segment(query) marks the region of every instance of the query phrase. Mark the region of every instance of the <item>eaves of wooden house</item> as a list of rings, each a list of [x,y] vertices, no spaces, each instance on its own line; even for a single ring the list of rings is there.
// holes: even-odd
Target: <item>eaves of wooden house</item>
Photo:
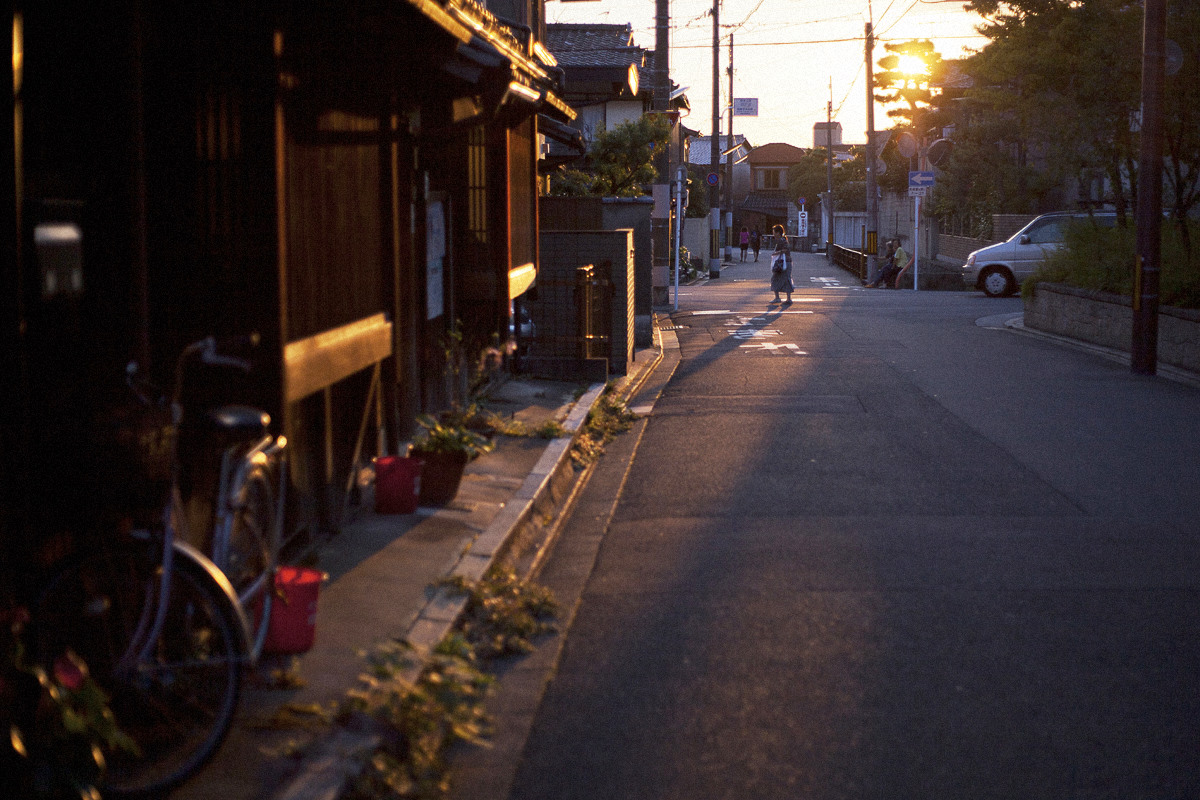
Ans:
[[[97,414],[122,398],[124,367],[131,359],[164,382],[181,347],[203,336],[257,332],[262,338],[253,381],[202,380],[197,392],[261,406],[292,441],[295,528],[336,529],[357,454],[371,456],[378,408],[386,445],[393,450],[412,431],[415,414],[445,408],[457,396],[445,342],[462,341],[468,361],[486,344],[509,338],[510,301],[534,282],[538,263],[537,179],[541,137],[576,118],[561,95],[561,72],[543,46],[541,2],[509,3],[505,21],[470,0],[268,2],[219,0],[173,3],[9,0],[13,28],[12,95],[3,108],[4,185],[3,368],[10,391],[4,402],[3,515],[5,539],[48,530],[78,530],[94,523],[89,509],[103,499],[104,454],[86,446]],[[65,282],[38,243],[38,226],[63,225],[76,232]]]

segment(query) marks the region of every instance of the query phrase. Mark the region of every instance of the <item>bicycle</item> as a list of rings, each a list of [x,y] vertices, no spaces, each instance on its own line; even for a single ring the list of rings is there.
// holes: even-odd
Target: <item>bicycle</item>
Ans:
[[[169,473],[159,525],[130,529],[124,543],[90,552],[61,570],[42,593],[34,615],[34,650],[39,662],[48,669],[68,653],[78,655],[110,699],[111,713],[135,746],[105,754],[104,796],[151,797],[179,784],[212,757],[227,734],[236,710],[244,669],[258,662],[268,629],[283,521],[287,439],[270,435],[268,414],[245,406],[222,406],[197,414],[183,402],[184,377],[192,361],[250,372],[250,361],[221,353],[224,344],[211,337],[185,347],[177,361],[171,398],[151,399],[137,379],[136,364],[127,369],[126,382],[147,409],[170,409],[170,420],[142,444],[156,444],[160,459],[165,452]],[[221,453],[205,549],[192,542],[181,482],[205,475],[204,469],[181,459],[181,438],[203,443],[189,451],[205,453],[214,442]]]

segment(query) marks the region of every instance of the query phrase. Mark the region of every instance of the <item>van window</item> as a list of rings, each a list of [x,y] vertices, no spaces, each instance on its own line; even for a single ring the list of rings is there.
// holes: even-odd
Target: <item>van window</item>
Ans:
[[[1026,234],[1029,238],[1030,243],[1035,244],[1062,243],[1065,239],[1063,225],[1065,218],[1051,218],[1035,224],[1028,229]]]

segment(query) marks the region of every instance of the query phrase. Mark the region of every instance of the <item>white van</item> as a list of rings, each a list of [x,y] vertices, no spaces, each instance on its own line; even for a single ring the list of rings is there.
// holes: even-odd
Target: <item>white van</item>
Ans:
[[[1110,228],[1116,225],[1116,215],[1112,212],[1058,212],[1038,216],[1006,241],[977,250],[969,254],[965,265],[961,268],[964,282],[969,287],[981,290],[991,297],[1002,297],[1016,292],[1023,281],[1037,269],[1048,254],[1060,247],[1065,240],[1065,230],[1069,224],[1086,222]]]

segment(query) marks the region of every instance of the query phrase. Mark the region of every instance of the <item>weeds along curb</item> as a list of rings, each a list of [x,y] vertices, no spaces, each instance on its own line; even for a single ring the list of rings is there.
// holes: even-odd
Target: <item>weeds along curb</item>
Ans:
[[[594,384],[576,401],[562,425],[569,435],[550,440],[543,454],[520,488],[442,580],[436,581],[433,595],[401,638],[411,646],[410,657],[406,665],[397,671],[396,679],[414,685],[429,664],[436,648],[456,625],[470,598],[447,583],[461,580],[473,584],[481,581],[491,567],[505,557],[524,531],[536,523],[539,516],[552,514],[556,505],[568,495],[576,478],[570,452],[583,430],[593,407],[605,392],[606,384]],[[337,800],[350,782],[356,778],[381,741],[379,733],[370,729],[356,730],[339,727],[317,744],[296,773],[272,796],[273,800]]]

